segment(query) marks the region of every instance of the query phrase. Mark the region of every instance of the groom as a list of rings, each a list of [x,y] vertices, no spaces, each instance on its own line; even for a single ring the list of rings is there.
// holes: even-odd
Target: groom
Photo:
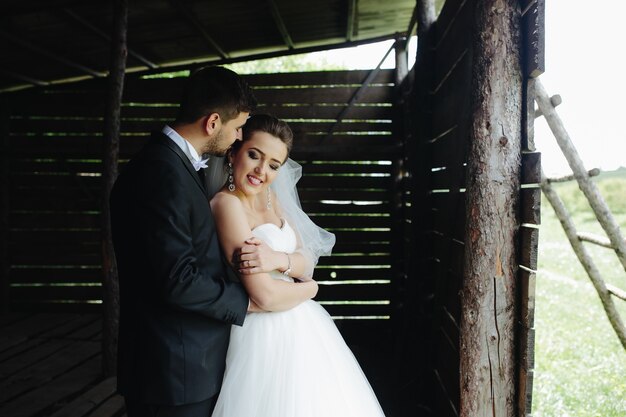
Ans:
[[[174,124],[153,135],[141,152],[129,162],[115,183],[110,198],[113,239],[119,272],[120,290],[120,317],[118,371],[118,391],[125,397],[128,417],[149,416],[210,416],[222,381],[231,325],[242,325],[247,310],[255,308],[241,285],[227,280],[205,185],[202,154],[223,155],[235,140],[240,139],[241,129],[256,103],[250,87],[235,73],[222,67],[206,67],[192,74],[186,84],[178,116]]]

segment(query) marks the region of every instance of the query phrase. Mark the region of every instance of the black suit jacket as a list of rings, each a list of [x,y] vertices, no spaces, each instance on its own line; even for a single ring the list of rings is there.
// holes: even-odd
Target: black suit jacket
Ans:
[[[125,168],[116,181],[110,196],[112,230],[120,284],[120,319],[118,369],[118,391],[124,395],[149,404],[180,405],[204,400],[218,393],[222,381],[231,325],[243,324],[248,304],[248,297],[240,283],[229,282],[220,249],[206,191],[188,158],[174,142],[162,133],[155,133],[147,145]]]

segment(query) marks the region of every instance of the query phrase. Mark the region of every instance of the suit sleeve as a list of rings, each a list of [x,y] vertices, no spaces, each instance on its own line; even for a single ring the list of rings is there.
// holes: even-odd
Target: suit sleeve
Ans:
[[[138,233],[147,237],[145,242],[149,261],[158,275],[157,280],[158,290],[165,303],[176,309],[199,313],[211,318],[239,325],[243,324],[249,301],[248,297],[242,285],[225,279],[223,264],[200,267],[193,240],[192,221],[192,202],[188,193],[200,192],[196,184],[189,180],[189,173],[164,165],[149,169],[150,178],[142,182],[147,185],[139,194],[137,199],[139,224]],[[211,210],[207,200],[206,211]]]

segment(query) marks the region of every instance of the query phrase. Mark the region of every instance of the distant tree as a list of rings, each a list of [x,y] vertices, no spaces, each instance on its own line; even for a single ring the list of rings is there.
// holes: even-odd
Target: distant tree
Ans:
[[[301,54],[251,61],[248,61],[225,65],[228,68],[238,73],[243,74],[274,73],[320,71],[344,70],[349,68],[343,63],[330,62],[324,55],[313,53]]]

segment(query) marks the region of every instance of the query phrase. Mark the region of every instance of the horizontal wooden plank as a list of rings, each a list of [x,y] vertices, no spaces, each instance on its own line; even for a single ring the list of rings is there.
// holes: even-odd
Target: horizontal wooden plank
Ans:
[[[316,202],[329,200],[332,201],[368,202],[388,202],[391,196],[390,191],[384,190],[371,190],[373,191],[362,189],[342,189],[332,188],[330,189],[302,189],[298,190],[300,198],[303,203],[311,201]]]
[[[520,264],[532,270],[537,270],[538,242],[539,230],[536,228],[522,226],[520,229]]]
[[[57,251],[55,246],[51,245],[46,248],[44,247],[39,251],[20,250],[12,249],[9,253],[8,259],[11,265],[26,265],[30,266],[47,265],[75,265],[88,266],[99,265],[101,262],[101,255],[100,251],[94,251],[82,253],[72,251],[61,253]]]
[[[355,84],[362,84],[369,74],[371,70],[352,70],[350,71],[328,71],[270,74],[258,74],[244,75],[245,80],[252,86],[299,85],[332,85]],[[376,84],[385,83],[392,84],[394,81],[394,71],[387,69],[380,69],[371,81]]]
[[[303,165],[303,176],[317,176],[326,174],[341,175],[361,175],[365,176],[374,174],[383,175],[390,175],[392,171],[392,166],[390,162],[382,163],[378,161],[352,161],[354,162],[332,163],[330,162],[310,163]]]
[[[101,357],[95,356],[83,363],[58,377],[53,384],[49,384],[36,386],[30,391],[16,398],[9,402],[0,405],[0,415],[4,415],[18,417],[26,417],[40,413],[54,404],[74,397],[86,387],[92,384],[101,378]],[[91,342],[93,343],[99,346],[99,343]],[[82,355],[77,355],[77,357],[82,357]]]
[[[14,211],[40,211],[43,207],[47,211],[53,211],[64,212],[75,211],[79,212],[88,211],[100,211],[99,202],[99,198],[95,193],[95,189],[86,190],[73,188],[64,190],[64,194],[57,193],[58,189],[53,187],[46,188],[36,187],[38,188],[23,187],[18,189],[13,188],[11,203],[11,209]],[[86,191],[90,193],[89,195],[83,195]]]
[[[31,244],[36,241],[40,244],[55,243],[60,245],[69,244],[85,244],[92,245],[100,241],[101,232],[97,231],[18,231],[9,231],[9,242],[15,244]]]
[[[312,153],[319,154],[322,159],[326,159],[328,153],[339,154],[345,159],[346,153],[357,159],[363,159],[370,155],[376,158],[391,153],[398,153],[400,149],[400,144],[393,136],[385,135],[354,135],[337,133],[329,139],[324,136],[307,136],[299,138],[294,144],[293,155],[310,154],[302,157],[308,159]],[[22,136],[11,136],[9,142],[12,151],[17,157],[46,158],[54,158],[61,157],[77,159],[100,159],[102,154],[102,141],[101,137],[83,136],[40,136],[36,137]],[[128,159],[138,152],[148,140],[148,136],[124,137],[120,144],[120,158]]]
[[[390,230],[385,229],[377,230],[371,230],[365,231],[357,229],[358,230],[348,230],[336,229],[332,231],[336,236],[336,240],[344,243],[353,242],[390,242],[391,238]]]
[[[354,228],[358,229],[377,228],[390,228],[392,223],[390,217],[376,216],[357,216],[341,215],[339,216],[315,216],[313,219],[315,223],[324,228]]]
[[[521,219],[522,223],[526,223],[539,225],[541,222],[541,215],[540,211],[541,205],[541,189],[537,188],[526,188],[520,190],[521,194]]]
[[[389,214],[390,206],[390,202],[385,202],[370,204],[355,204],[351,202],[320,202],[308,201],[302,203],[303,210],[311,216],[320,213],[357,213],[361,214],[370,213],[376,214],[380,213]]]
[[[100,226],[100,219],[98,214],[75,213],[10,213],[9,220],[12,228],[32,230],[43,229],[98,229]]]
[[[104,116],[104,106],[101,102],[85,105],[74,102],[69,102],[62,96],[51,99],[47,97],[46,102],[35,101],[22,106],[15,104],[11,110],[16,115],[22,117],[36,116],[47,117],[59,117],[64,118],[69,116],[98,118]],[[260,113],[269,113],[283,119],[293,120],[302,119],[336,119],[346,105],[339,104],[318,104],[285,105],[281,103],[260,103],[255,112]],[[178,105],[174,103],[133,103],[128,102],[122,103],[121,114],[122,118],[146,118],[164,121],[173,121],[178,113]],[[393,116],[392,106],[388,105],[381,106],[377,103],[352,106],[344,115],[344,119],[371,120],[391,120]],[[155,123],[156,127],[162,123]]]
[[[386,243],[372,243],[367,241],[361,242],[344,242],[338,241],[333,248],[333,254],[362,254],[367,255],[377,253],[385,254],[389,255],[391,250],[390,244]]]
[[[31,315],[24,319],[10,325],[4,327],[0,336],[0,340],[4,340],[9,337],[31,338],[36,337],[45,332],[56,327],[65,322],[71,319],[71,315],[59,314],[37,313],[39,314]],[[2,345],[0,345],[0,350],[2,350]]]
[[[64,158],[63,157],[50,160],[34,159],[23,159],[15,157],[11,161],[11,174],[60,173],[100,173],[102,170],[102,163],[100,159],[94,160],[75,160]],[[123,167],[124,163],[122,160],[119,165]]]
[[[51,356],[43,363],[33,364],[8,378],[4,379],[0,382],[0,401],[4,402],[21,394],[36,388],[40,387],[45,383],[65,373],[83,361],[95,356],[100,350],[99,344],[95,342],[80,341],[70,344]],[[0,414],[6,410],[3,406],[0,410]]]
[[[365,255],[363,256],[336,256],[324,257],[319,260],[319,265],[322,266],[328,265],[349,266],[370,265],[386,267],[392,263],[392,257],[385,255]]]
[[[81,173],[74,174],[70,173],[61,173],[47,174],[43,173],[33,174],[27,174],[13,173],[8,176],[12,187],[89,187],[99,187],[101,184],[101,177],[98,175],[84,175]]]
[[[539,184],[541,181],[541,152],[526,152],[522,154],[521,184]]]
[[[428,185],[428,190],[442,190],[446,189],[451,190],[458,190],[466,187],[466,173],[467,171],[465,166],[461,165],[462,166],[448,166],[444,168],[433,171],[429,174]]]
[[[347,103],[357,90],[358,86],[343,87],[339,86],[312,86],[308,87],[298,86],[281,86],[282,88],[253,88],[254,95],[260,103]],[[137,102],[142,103],[149,102],[178,103],[182,89],[170,80],[162,79],[143,80],[141,84],[137,85],[130,84],[125,86],[122,101],[127,102]],[[370,85],[360,91],[358,103],[391,103],[393,95],[393,86]],[[97,97],[88,92],[80,95],[91,101],[96,101]]]
[[[261,103],[257,108],[257,113],[268,113],[282,119],[286,119],[289,121],[300,119],[336,119],[344,109],[346,105],[336,104],[331,104],[323,105],[319,104],[301,105],[284,105],[280,103],[266,104]],[[393,108],[389,105],[380,105],[376,103],[365,104],[352,106],[343,114],[344,119],[351,120],[392,120],[394,117]]]
[[[388,267],[383,268],[379,267],[359,267],[345,267],[337,268],[330,266],[324,266],[320,264],[315,271],[314,276],[317,281],[327,281],[333,283],[348,281],[356,281],[364,283],[369,280],[373,280],[377,282],[390,280],[392,276],[392,270]],[[326,257],[322,257],[319,261],[326,259]]]
[[[102,314],[102,304],[96,304],[85,302],[74,302],[70,303],[66,302],[53,302],[45,300],[39,301],[22,301],[16,302],[12,300],[9,300],[9,309],[12,311],[16,311],[32,313],[39,311],[46,311],[52,313],[83,314],[85,313]]]
[[[518,284],[520,297],[519,298],[520,303],[519,306],[519,315],[518,322],[521,327],[521,331],[527,333],[528,329],[534,328],[535,301],[536,279],[536,273],[524,269],[520,269],[518,275]]]
[[[380,301],[389,300],[391,296],[392,290],[391,284],[348,284],[344,285],[320,285],[318,293],[315,299],[318,301],[343,300],[352,300]]]
[[[74,117],[62,118],[56,117],[47,118],[41,117],[36,119],[15,119],[11,121],[10,129],[13,134],[74,133],[103,133],[103,121],[93,118],[80,118]],[[328,132],[332,128],[337,132],[392,132],[392,126],[390,121],[365,121],[356,122],[348,119],[338,123],[334,121],[319,121],[296,120],[288,122],[297,137],[305,133]],[[142,133],[154,131],[170,121],[170,119],[145,117],[140,119],[128,118],[122,118],[120,128],[123,133]]]
[[[379,189],[388,190],[393,185],[391,177],[375,176],[314,176],[306,175],[298,183],[298,189],[311,188],[326,188],[330,187],[343,189],[347,188],[356,189],[362,188],[367,189]]]
[[[11,136],[9,140],[9,145],[13,153],[19,157],[30,156],[28,157],[51,158],[61,157],[66,158],[83,159],[102,158],[102,137],[85,135],[85,136]],[[127,137],[121,140],[120,145],[120,157],[125,159],[135,154],[144,146],[148,139],[148,136],[135,136],[131,138]]]
[[[390,305],[370,305],[348,304],[344,305],[334,304],[332,305],[325,305],[323,306],[328,312],[332,316],[390,316],[392,309]]]
[[[97,405],[102,403],[108,398],[114,395],[116,391],[117,382],[115,377],[111,377],[101,382],[97,385],[81,395],[68,404],[64,405],[61,409],[54,413],[51,417],[67,417],[82,416],[93,410]],[[108,417],[115,415],[111,414]]]
[[[76,286],[60,286],[54,285],[50,286],[43,284],[40,286],[23,286],[17,287],[11,286],[8,290],[9,296],[13,302],[28,301],[51,300],[101,300],[103,292],[102,287],[93,285],[81,286],[77,283]]]

